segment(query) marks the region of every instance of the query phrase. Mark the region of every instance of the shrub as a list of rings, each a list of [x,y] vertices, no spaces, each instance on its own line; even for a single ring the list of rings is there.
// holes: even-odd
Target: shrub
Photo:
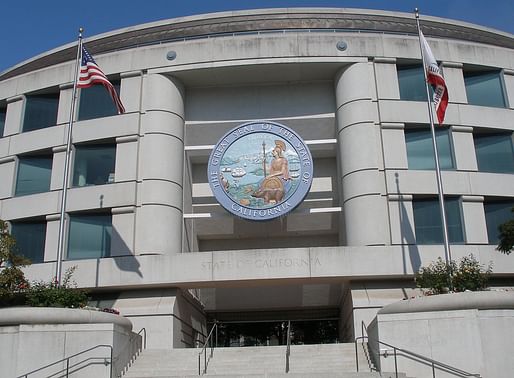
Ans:
[[[492,267],[491,262],[485,270],[472,254],[462,258],[459,263],[458,268],[454,271],[453,282],[454,291],[460,292],[468,290],[473,291],[477,291],[484,290],[487,286],[488,281],[492,271]]]
[[[455,262],[448,264],[439,257],[436,262],[431,263],[428,267],[421,267],[415,277],[416,286],[425,290],[428,295],[448,292],[451,286],[451,282],[450,278],[451,274],[454,269]]]
[[[24,304],[26,291],[31,287],[23,274],[22,267],[30,264],[30,260],[16,254],[15,251],[15,239],[9,234],[6,222],[0,219],[0,303],[0,307],[20,305]]]
[[[82,289],[77,288],[76,283],[71,281],[71,277],[76,268],[75,266],[66,270],[60,286],[58,284],[56,278],[49,282],[40,281],[32,283],[32,287],[27,293],[27,304],[34,307],[57,307],[80,308],[86,306],[89,299],[86,291]]]
[[[0,219],[0,307],[23,305],[27,305],[41,307],[84,307],[89,299],[86,291],[82,289],[78,289],[75,283],[71,281],[71,276],[77,267],[72,267],[65,272],[61,286],[55,279],[49,282],[38,281],[31,284],[27,281],[21,268],[30,264],[29,260],[15,253],[16,246],[15,239],[9,234],[6,222]]]
[[[490,263],[486,269],[481,265],[472,254],[462,258],[458,264],[452,260],[449,264],[440,258],[426,267],[422,267],[415,276],[416,286],[424,290],[427,295],[440,294],[449,292],[451,287],[456,292],[484,290],[487,286],[488,280],[492,271],[492,267]]]

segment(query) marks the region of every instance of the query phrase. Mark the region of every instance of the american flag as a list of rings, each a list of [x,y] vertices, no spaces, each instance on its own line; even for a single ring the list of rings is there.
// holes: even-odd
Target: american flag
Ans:
[[[101,84],[107,89],[115,104],[119,114],[124,114],[125,109],[114,87],[96,63],[91,55],[83,45],[82,48],[82,54],[81,63],[77,87],[80,88],[87,88],[97,84]]]

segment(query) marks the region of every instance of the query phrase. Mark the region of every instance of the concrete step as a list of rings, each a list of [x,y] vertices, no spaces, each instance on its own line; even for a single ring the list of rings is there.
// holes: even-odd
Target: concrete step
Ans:
[[[315,378],[389,378],[395,378],[394,373],[387,375],[381,374],[377,372],[362,372],[358,373],[344,372],[336,373],[338,372],[331,372],[329,373],[315,373],[315,376],[311,373],[276,373],[254,374],[223,374],[219,375],[213,374],[202,375],[205,377],[214,378]],[[149,377],[156,378],[197,378],[199,375],[162,375],[156,374]],[[399,373],[397,378],[408,378],[405,374]],[[134,376],[134,378],[145,378],[149,376]]]
[[[215,348],[211,359],[209,350],[207,351],[208,363],[207,377],[247,378],[262,378],[289,377],[298,378],[317,377],[364,378],[379,377],[379,373],[356,373],[355,356],[355,347],[353,343],[342,344],[298,345],[291,346],[290,355],[290,368],[289,373],[285,374],[286,357],[286,346]],[[159,378],[198,377],[198,356],[201,349],[184,349],[154,350],[150,349],[142,352],[125,374],[123,378]],[[362,348],[358,348],[358,357],[361,370],[368,368],[368,363]],[[201,368],[203,369],[204,358],[202,354],[201,361]],[[405,378],[403,374],[399,377]]]
[[[223,374],[219,375],[213,374],[202,375],[205,377],[214,378],[314,378],[312,377],[319,378],[394,378],[394,374],[386,376],[377,372],[345,373],[337,373],[332,372],[328,373],[315,373],[315,376],[311,373],[277,373],[255,374]],[[165,375],[156,374],[149,377],[155,378],[191,378],[198,377],[198,375],[169,375],[165,374]],[[398,374],[398,378],[408,378],[403,374]],[[147,376],[141,376],[141,378],[146,378]],[[135,376],[135,378],[139,378],[139,376]]]

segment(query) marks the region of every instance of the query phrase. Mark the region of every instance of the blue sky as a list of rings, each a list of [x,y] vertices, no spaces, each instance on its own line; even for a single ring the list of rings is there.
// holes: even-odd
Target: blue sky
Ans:
[[[76,40],[77,31],[80,26],[85,28],[85,37],[133,25],[182,16],[221,11],[245,9],[283,7],[326,7],[367,8],[411,12],[417,6],[422,14],[456,19],[494,28],[514,34],[514,0],[392,0],[319,0],[315,1],[303,0],[188,0],[184,1],[168,0],[105,0],[101,1],[93,0],[84,1],[74,0],[20,0],[4,2],[0,16],[0,72],[36,55]]]

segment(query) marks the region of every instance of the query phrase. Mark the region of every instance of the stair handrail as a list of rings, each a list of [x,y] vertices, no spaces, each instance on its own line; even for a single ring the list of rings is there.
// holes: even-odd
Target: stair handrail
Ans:
[[[133,363],[139,354],[142,350],[146,349],[147,340],[147,336],[146,327],[142,327],[136,334],[136,336],[141,336],[142,341],[141,344],[137,342],[138,338],[133,336],[133,334],[130,336],[129,341],[118,354],[118,357],[124,353],[128,348],[132,348],[132,351],[128,353],[130,353],[130,358],[126,365],[121,367],[116,377],[121,377]]]
[[[136,333],[139,335],[143,334],[142,339],[143,337],[143,349],[146,349],[147,341],[147,332],[145,327],[142,327],[139,332]]]
[[[26,378],[30,375],[38,372],[52,366],[66,361],[66,372],[65,377],[69,377],[70,359],[86,353],[98,348],[110,348],[110,356],[109,358],[110,362],[107,362],[107,358],[103,357],[105,361],[105,365],[111,365],[111,368],[109,370],[109,377],[112,378],[112,373],[113,351],[113,346],[108,344],[101,344],[94,346],[82,351],[49,364],[19,376],[16,378]]]
[[[206,339],[202,348],[198,355],[198,375],[206,374],[207,368],[208,363],[213,356],[214,345],[217,346],[218,341],[218,337],[217,330],[218,322],[214,320],[214,324]],[[203,353],[204,359],[204,368],[202,374],[201,365],[201,357]],[[207,358],[207,347],[209,344],[210,341],[210,352],[209,361]],[[215,336],[215,344],[212,343],[212,339],[213,333]]]
[[[405,349],[397,347],[392,345],[370,337],[367,333],[367,328],[363,320],[361,323],[361,332],[362,336],[354,338],[355,348],[356,366],[357,372],[359,372],[359,368],[357,352],[357,341],[366,339],[388,347],[393,349],[395,368],[395,377],[398,378],[398,374],[397,357],[399,352],[405,355],[404,357],[411,359],[413,361],[421,363],[428,363],[432,368],[432,374],[433,378],[436,378],[436,369],[461,377],[469,377],[482,378],[480,374],[476,373],[471,373],[444,363]],[[384,359],[388,356],[387,349],[384,353]],[[379,352],[379,358],[380,356],[380,350]]]
[[[287,333],[286,359],[286,363],[285,372],[288,373],[290,369],[290,355],[291,337],[290,332],[291,326],[291,322],[292,321],[288,320]]]

